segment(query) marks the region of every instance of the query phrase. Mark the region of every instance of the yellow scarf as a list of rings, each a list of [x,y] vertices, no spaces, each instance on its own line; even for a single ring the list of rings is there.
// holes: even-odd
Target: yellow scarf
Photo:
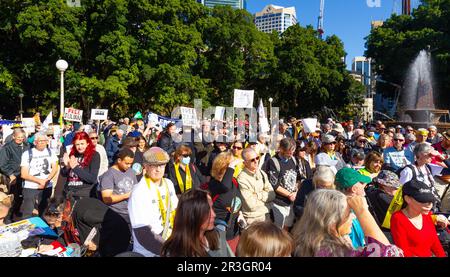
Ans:
[[[163,227],[164,228],[162,236],[164,240],[167,240],[170,236],[172,232],[173,226],[174,221],[175,211],[174,207],[172,206],[170,202],[170,198],[171,198],[168,186],[164,179],[164,177],[161,181],[164,186],[166,190],[165,205],[164,202],[161,196],[160,192],[156,184],[149,178],[145,176],[145,179],[148,187],[151,191],[151,185],[153,184],[155,187],[157,193],[159,208],[161,215],[162,219]],[[167,222],[167,207],[171,208],[170,209],[169,213],[170,213],[169,219]],[[169,226],[167,226],[167,223],[169,223]]]
[[[176,163],[174,164],[175,168],[175,172],[178,183],[181,193],[183,193],[186,191],[190,190],[192,187],[192,177],[191,177],[189,165],[186,165],[186,184],[184,185],[179,169],[179,163]]]

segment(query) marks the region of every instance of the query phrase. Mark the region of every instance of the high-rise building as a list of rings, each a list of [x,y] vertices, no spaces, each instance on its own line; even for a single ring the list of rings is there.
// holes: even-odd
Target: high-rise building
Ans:
[[[297,24],[296,12],[295,7],[291,7],[287,8],[270,4],[265,7],[262,11],[255,14],[255,24],[258,29],[259,30],[266,33],[271,33],[274,29],[280,34],[284,32],[287,28],[293,25]]]
[[[365,57],[355,57],[352,62],[352,73],[361,76],[360,80],[363,85],[369,87],[371,86],[371,67],[370,60]]]
[[[198,0],[196,1],[208,7],[212,8],[217,5],[228,5],[234,8],[239,9],[246,9],[246,0]]]

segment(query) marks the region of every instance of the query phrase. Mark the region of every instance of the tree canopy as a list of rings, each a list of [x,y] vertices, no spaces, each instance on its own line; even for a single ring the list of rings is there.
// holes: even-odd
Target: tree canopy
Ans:
[[[342,42],[334,36],[321,41],[312,27],[303,28],[297,25],[290,28],[282,35],[260,33],[253,23],[253,16],[244,10],[236,10],[229,7],[207,8],[193,0],[82,0],[82,7],[69,7],[64,0],[2,0],[0,4],[0,99],[3,104],[0,111],[6,117],[13,117],[18,112],[20,92],[24,94],[23,103],[26,115],[38,111],[45,114],[52,109],[55,115],[59,113],[59,73],[55,66],[56,61],[61,58],[69,62],[69,67],[65,73],[65,107],[70,106],[88,111],[92,108],[108,108],[113,118],[150,110],[168,116],[174,107],[183,105],[192,106],[195,98],[202,98],[204,105],[231,105],[233,96],[233,89],[254,89],[257,97],[266,99],[272,96],[284,115],[307,115],[320,111],[323,106],[334,109],[342,116],[352,116],[356,111],[349,108],[360,102],[364,89],[349,76],[341,59],[345,55]]]

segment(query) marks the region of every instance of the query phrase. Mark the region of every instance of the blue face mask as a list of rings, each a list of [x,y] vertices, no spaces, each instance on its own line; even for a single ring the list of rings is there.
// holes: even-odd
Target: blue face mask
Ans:
[[[190,157],[185,157],[183,158],[182,158],[181,162],[186,165],[188,165],[190,162]]]

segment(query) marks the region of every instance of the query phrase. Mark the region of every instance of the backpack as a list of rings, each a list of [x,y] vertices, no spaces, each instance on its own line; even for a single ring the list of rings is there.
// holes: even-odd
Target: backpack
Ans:
[[[264,163],[262,167],[262,170],[266,172],[267,174],[268,170],[268,165],[270,160],[272,160],[274,163],[275,167],[278,172],[280,172],[281,168],[281,166],[279,161],[275,156],[273,157],[272,157],[265,162]],[[297,165],[297,160],[293,157],[291,157],[295,165],[296,167]]]
[[[29,148],[28,151],[28,164],[30,164],[32,160],[33,156],[32,151],[33,148]],[[48,152],[49,156],[50,158],[51,156],[51,151],[47,146],[46,148]]]

